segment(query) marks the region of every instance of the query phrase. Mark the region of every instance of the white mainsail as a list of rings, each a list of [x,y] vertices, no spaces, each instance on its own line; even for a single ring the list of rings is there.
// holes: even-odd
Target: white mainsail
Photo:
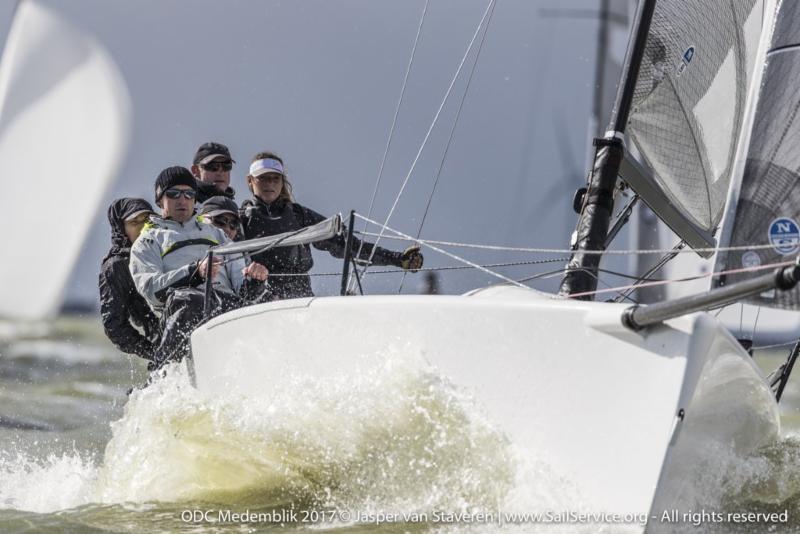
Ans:
[[[5,178],[5,219],[20,227],[10,228],[5,237],[5,248],[14,254],[0,265],[0,316],[33,319],[51,316],[58,311],[67,280],[108,187],[117,174],[128,144],[130,105],[125,84],[114,62],[97,41],[36,0],[26,0],[21,3],[16,13],[0,65],[0,160]]]

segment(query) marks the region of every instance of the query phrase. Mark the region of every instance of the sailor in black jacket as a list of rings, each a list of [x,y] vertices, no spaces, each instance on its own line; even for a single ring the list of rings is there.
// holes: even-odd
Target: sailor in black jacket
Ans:
[[[286,177],[282,159],[270,152],[263,152],[254,156],[247,179],[248,185],[254,196],[243,203],[240,214],[246,240],[297,230],[319,223],[326,217],[295,202],[291,194],[291,185]],[[276,247],[265,252],[253,255],[252,259],[266,266],[271,275],[280,274],[292,274],[296,276],[270,276],[270,286],[275,299],[281,299],[313,296],[310,279],[307,273],[314,266],[309,244],[289,247]],[[417,246],[410,247],[401,253],[388,250],[369,243],[362,243],[354,237],[352,251],[354,257],[361,248],[360,259],[367,260],[372,253],[372,265],[392,265],[414,271],[422,267],[423,257]],[[346,242],[342,235],[314,243],[315,248],[326,251],[338,258],[344,257]]]
[[[230,173],[235,162],[232,158],[228,147],[220,143],[208,142],[201,145],[197,150],[193,159],[193,163],[190,170],[197,181],[197,190],[196,203],[201,204],[210,198],[216,196],[223,196],[229,199],[233,200],[235,196],[235,191],[230,185]]]
[[[159,333],[159,322],[144,299],[136,290],[129,269],[130,248],[153,211],[152,207],[147,201],[137,198],[121,198],[113,202],[108,210],[108,218],[111,228],[112,246],[102,263],[99,279],[99,285],[101,304],[101,317],[106,335],[122,352],[135,354],[152,362],[154,358],[153,352]]]

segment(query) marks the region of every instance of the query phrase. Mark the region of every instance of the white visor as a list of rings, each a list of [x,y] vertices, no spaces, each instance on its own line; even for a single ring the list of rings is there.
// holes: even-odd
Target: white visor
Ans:
[[[255,160],[250,166],[249,173],[251,176],[256,177],[268,173],[276,173],[285,176],[283,166],[280,161],[270,158]]]

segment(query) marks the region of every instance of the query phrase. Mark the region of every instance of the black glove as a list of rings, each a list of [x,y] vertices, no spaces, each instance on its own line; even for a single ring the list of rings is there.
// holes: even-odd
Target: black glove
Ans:
[[[411,272],[415,272],[423,266],[424,258],[418,245],[412,245],[403,251],[401,256],[400,267],[405,270],[410,270]]]

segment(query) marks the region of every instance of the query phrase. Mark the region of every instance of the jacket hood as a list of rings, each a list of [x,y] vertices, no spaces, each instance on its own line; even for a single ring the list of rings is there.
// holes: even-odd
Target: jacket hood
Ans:
[[[143,199],[139,198],[123,198],[115,200],[109,207],[107,215],[111,230],[111,247],[103,261],[115,256],[127,256],[130,252],[130,248],[132,244],[125,233],[124,222],[126,218],[138,212],[145,211],[154,211],[150,203]]]

